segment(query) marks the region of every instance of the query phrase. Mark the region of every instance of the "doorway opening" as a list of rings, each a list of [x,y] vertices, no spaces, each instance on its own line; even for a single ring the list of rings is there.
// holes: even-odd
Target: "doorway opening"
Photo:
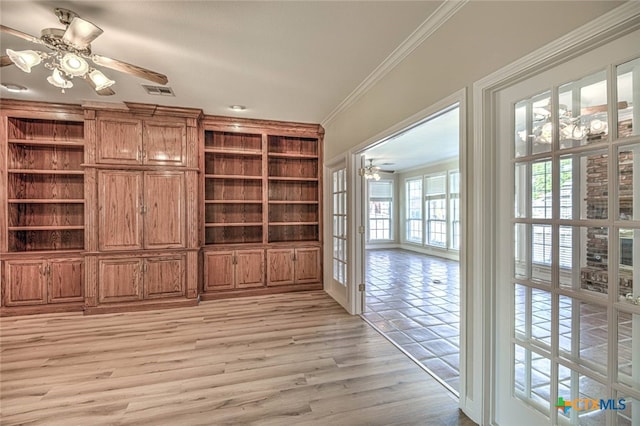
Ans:
[[[461,276],[460,272],[461,228],[461,167],[460,163],[461,113],[459,103],[455,103],[361,152],[363,185],[364,267],[365,296],[362,317],[457,396],[460,390]]]

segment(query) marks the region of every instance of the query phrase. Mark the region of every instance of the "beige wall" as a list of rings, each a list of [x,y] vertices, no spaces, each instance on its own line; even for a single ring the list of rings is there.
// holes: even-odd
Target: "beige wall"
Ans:
[[[325,159],[332,159],[429,106],[465,87],[470,88],[474,82],[557,38],[611,10],[624,2],[612,1],[477,1],[472,0],[463,7],[446,23],[352,105],[324,125],[326,130],[325,141]]]

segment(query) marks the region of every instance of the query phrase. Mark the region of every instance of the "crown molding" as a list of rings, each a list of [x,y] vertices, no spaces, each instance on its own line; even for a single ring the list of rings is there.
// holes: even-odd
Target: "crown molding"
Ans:
[[[470,0],[445,0],[435,11],[379,65],[324,119],[320,122],[324,128],[341,112],[347,109],[359,99],[379,81],[399,64],[469,1]]]

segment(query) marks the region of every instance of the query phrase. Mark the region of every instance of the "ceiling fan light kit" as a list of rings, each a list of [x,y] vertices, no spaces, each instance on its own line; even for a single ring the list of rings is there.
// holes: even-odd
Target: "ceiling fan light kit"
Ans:
[[[41,63],[42,59],[39,53],[33,50],[15,51],[10,49],[6,49],[6,52],[10,59],[18,68],[24,72],[29,73],[31,72],[31,68]]]
[[[81,18],[74,12],[66,9],[56,8],[55,13],[61,23],[65,25],[66,29],[49,28],[43,29],[40,38],[35,37],[0,24],[0,30],[4,32],[43,46],[50,49],[53,53],[31,50],[15,51],[11,49],[5,49],[8,56],[3,56],[1,66],[14,64],[22,71],[30,73],[32,68],[44,61],[44,67],[53,72],[46,80],[55,87],[61,88],[63,93],[65,89],[73,87],[72,78],[77,77],[83,78],[99,95],[111,95],[115,93],[110,88],[115,82],[98,69],[94,68],[89,61],[95,64],[146,79],[161,84],[165,84],[169,81],[165,75],[134,65],[121,61],[103,56],[92,54],[90,43],[104,31],[92,23]]]

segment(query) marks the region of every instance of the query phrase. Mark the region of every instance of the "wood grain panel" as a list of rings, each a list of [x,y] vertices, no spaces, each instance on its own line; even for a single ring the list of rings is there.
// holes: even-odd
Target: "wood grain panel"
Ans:
[[[235,275],[237,288],[244,288],[261,287],[265,285],[265,255],[264,250],[260,249],[255,250],[238,250],[236,253],[236,270]]]
[[[5,306],[14,306],[44,304],[47,302],[47,282],[45,272],[46,262],[40,259],[14,261],[10,260],[5,262],[5,277],[3,293],[5,298],[4,302]]]
[[[308,247],[303,248],[295,248],[295,283],[303,283],[320,282],[320,257],[321,255],[319,247]]]
[[[225,425],[257,424],[266,425],[473,425],[458,409],[458,400],[359,317],[349,315],[334,301],[321,291],[203,302],[196,307],[82,317],[82,313],[38,315],[27,320],[23,317],[0,318],[0,332],[3,338],[0,367],[2,422],[8,425],[26,424],[93,425],[124,424],[147,425]]]
[[[161,248],[176,248],[185,247],[185,191],[184,172],[144,172],[144,202],[145,206],[144,223],[144,235],[145,247],[150,249]]]
[[[267,285],[270,286],[287,285],[295,283],[294,260],[294,249],[267,249]]]
[[[98,137],[96,141],[98,145],[97,150],[97,163],[110,164],[139,164],[142,160],[141,156],[142,150],[142,123],[138,120],[121,118],[117,119],[98,118],[97,125]]]
[[[142,249],[143,245],[143,230],[141,214],[141,200],[143,184],[143,176],[142,172],[99,170],[98,176],[99,232],[98,230],[99,248],[105,250]]]
[[[8,166],[10,169],[43,170],[81,170],[81,165],[84,160],[84,149],[82,145],[71,147],[27,145],[15,144],[9,144]]]
[[[53,259],[49,261],[48,270],[48,303],[79,302],[84,301],[84,277],[83,260],[80,258],[70,258],[68,259]]]
[[[165,120],[157,122],[144,120],[144,139],[143,143],[144,147],[143,164],[182,166],[185,165],[186,147],[186,126],[185,122],[171,123]]]
[[[98,301],[102,303],[132,301],[141,300],[143,297],[142,272],[143,260],[138,258],[104,258],[98,260],[98,280],[99,284],[98,289]]]
[[[8,181],[8,197],[11,199],[54,199],[62,201],[66,199],[82,199],[84,196],[84,178],[82,174],[74,175],[40,174],[14,173],[10,173]]]
[[[213,291],[223,289],[230,289],[234,288],[234,268],[233,260],[234,252],[232,251],[213,251],[204,253],[204,287],[205,291]]]
[[[146,299],[185,296],[185,255],[176,255],[174,256],[151,257],[145,259],[144,276],[144,298]]]
[[[24,118],[11,117],[9,120],[8,133],[8,138],[13,139],[60,141],[79,141],[83,139],[84,131],[83,121],[70,121]]]
[[[82,226],[84,222],[84,203],[11,203],[9,206],[9,226],[13,227],[24,226]]]

